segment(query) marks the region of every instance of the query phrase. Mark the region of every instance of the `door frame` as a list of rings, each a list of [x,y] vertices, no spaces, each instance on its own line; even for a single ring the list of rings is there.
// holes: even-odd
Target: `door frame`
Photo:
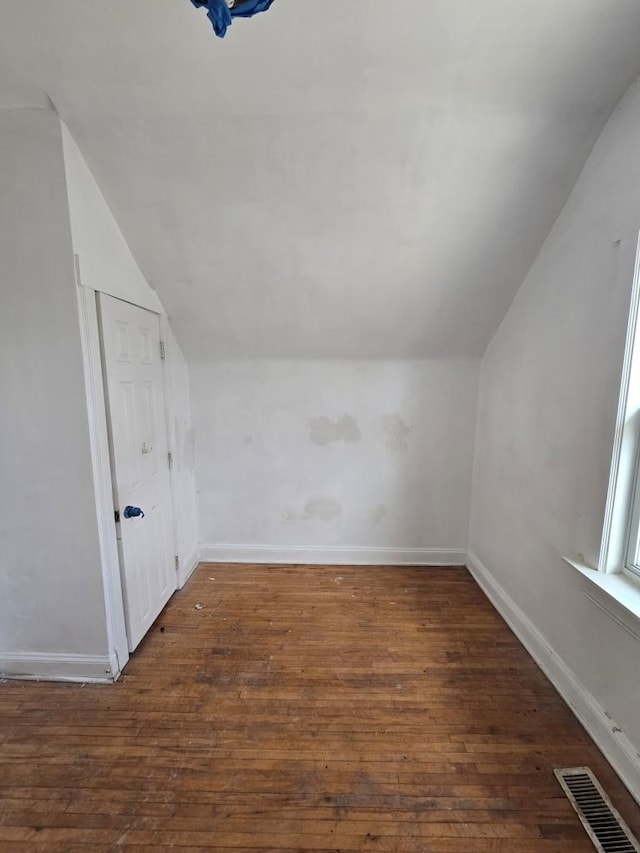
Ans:
[[[102,575],[103,581],[111,676],[116,681],[130,657],[124,612],[124,599],[114,513],[112,468],[109,447],[106,404],[100,343],[100,331],[97,306],[97,292],[103,292],[81,283],[78,255],[74,255],[76,286],[87,404],[87,411]],[[171,397],[168,378],[168,361],[171,349],[166,346],[168,327],[166,315],[155,305],[132,304],[158,315],[160,322],[160,335],[165,347],[165,356],[162,369],[168,444],[172,459],[176,459],[170,415]],[[170,480],[172,523],[172,541],[177,555],[174,468],[170,467]],[[179,574],[176,566],[176,588],[179,588]]]

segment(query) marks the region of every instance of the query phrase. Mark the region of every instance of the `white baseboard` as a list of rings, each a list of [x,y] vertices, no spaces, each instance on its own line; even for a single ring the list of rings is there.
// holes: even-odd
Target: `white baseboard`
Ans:
[[[59,653],[46,653],[8,652],[0,651],[0,678],[53,681],[92,682],[111,683],[120,674],[113,668],[117,666],[117,659],[112,660],[107,656],[90,656]]]
[[[598,701],[587,691],[574,672],[557,655],[544,637],[474,553],[469,551],[467,565],[470,572],[483,591],[554,686],[615,770],[636,800],[640,802],[640,757],[637,749],[605,711]]]
[[[419,566],[462,565],[466,563],[467,551],[462,548],[376,548],[356,546],[339,546],[323,547],[222,544],[201,544],[200,549],[200,560],[204,562],[247,563],[354,565],[414,565]]]
[[[181,565],[178,574],[178,588],[181,589],[185,586],[190,577],[197,567],[199,563],[199,554],[196,548],[185,560],[181,561]]]

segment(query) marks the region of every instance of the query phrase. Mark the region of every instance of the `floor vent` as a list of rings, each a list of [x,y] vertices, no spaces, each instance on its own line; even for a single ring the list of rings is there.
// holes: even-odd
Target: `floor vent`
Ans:
[[[589,768],[578,767],[557,769],[554,772],[596,849],[600,853],[640,853],[640,846]]]

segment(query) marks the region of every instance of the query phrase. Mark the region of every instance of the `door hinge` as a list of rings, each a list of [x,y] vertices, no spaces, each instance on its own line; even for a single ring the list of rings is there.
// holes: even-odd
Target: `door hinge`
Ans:
[[[180,565],[179,555],[175,555],[175,567],[176,571],[179,571]]]
[[[168,458],[168,465],[169,469],[172,469],[173,465],[173,456],[172,452],[168,452],[167,456]]]
[[[166,353],[165,344],[161,339],[160,344],[160,357],[163,361],[166,357]]]
[[[119,523],[120,521],[120,512],[117,510],[115,510],[114,513],[115,523]]]

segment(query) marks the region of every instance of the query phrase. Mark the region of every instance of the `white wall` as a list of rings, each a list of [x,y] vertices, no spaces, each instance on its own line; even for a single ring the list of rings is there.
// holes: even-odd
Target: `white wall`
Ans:
[[[81,282],[85,286],[141,306],[157,313],[165,314],[161,302],[142,274],[83,156],[66,126],[62,122],[62,132],[73,249],[79,260]]]
[[[83,672],[100,670],[100,661],[107,661],[107,638],[91,468],[83,371],[60,124],[56,114],[47,110],[0,110],[0,255],[2,263],[0,326],[0,551],[0,672],[44,672],[56,656]]]
[[[261,559],[385,561],[463,561],[466,544],[479,362],[475,360],[441,360],[418,362],[287,362],[281,361],[204,363],[191,365],[199,499],[200,537],[206,557],[224,559]]]
[[[481,375],[470,538],[471,550],[490,585],[503,594],[535,625],[552,659],[561,660],[599,719],[611,728],[609,733],[628,753],[627,781],[640,797],[640,645],[637,638],[581,594],[584,583],[576,571],[563,563],[560,556],[581,554],[592,566],[597,563],[611,455],[631,283],[630,271],[619,270],[621,250],[614,241],[637,237],[640,221],[640,90],[636,82],[622,101],[599,139],[571,195],[484,358]]]
[[[107,504],[111,498],[105,432],[100,465],[95,465],[96,432],[90,428],[86,388],[91,376],[82,354],[98,363],[98,377],[92,376],[100,399],[94,288],[161,312],[167,340],[167,374],[171,404],[169,432],[173,452],[177,539],[180,547],[180,579],[182,583],[195,563],[197,547],[188,382],[185,362],[156,295],[145,280],[77,147],[53,110],[25,110],[0,110],[0,254],[3,264],[0,322],[0,483],[0,672],[9,675],[103,679],[118,669],[114,646],[121,665],[126,659],[126,647],[121,651],[107,614],[116,601],[122,625],[114,525],[104,527],[97,505],[101,479],[106,481]],[[94,333],[93,353],[79,323],[78,304]],[[105,563],[110,558],[115,560],[115,578],[110,591]],[[78,258],[83,287],[77,289],[74,252]],[[100,407],[88,405],[94,422]]]

